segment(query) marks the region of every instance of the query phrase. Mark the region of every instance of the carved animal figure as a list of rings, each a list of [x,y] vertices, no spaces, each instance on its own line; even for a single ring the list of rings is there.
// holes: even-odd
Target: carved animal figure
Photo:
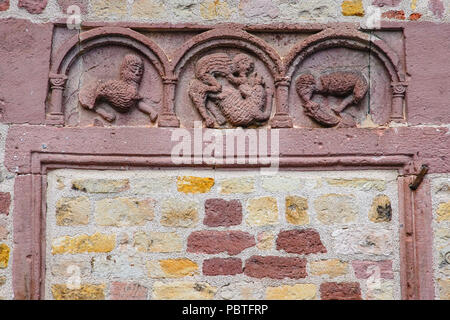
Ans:
[[[254,63],[246,54],[238,54],[232,59],[226,54],[220,53],[206,56],[200,59],[197,63],[195,69],[195,78],[191,81],[189,89],[189,95],[195,106],[204,120],[207,127],[214,127],[217,121],[221,126],[226,121],[235,126],[240,126],[245,127],[249,125],[266,121],[269,119],[271,111],[270,103],[267,103],[267,89],[265,83],[261,77],[254,72]],[[218,75],[224,78],[232,85],[224,89],[217,79]],[[215,109],[208,109],[207,104],[208,99],[214,102],[222,114],[218,114]],[[221,119],[225,116],[225,120]]]
[[[139,93],[139,88],[142,78],[144,70],[144,64],[141,58],[132,54],[127,54],[124,58],[120,68],[120,80],[99,80],[92,84],[86,86],[81,89],[79,95],[79,101],[82,107],[96,112],[106,120],[110,122],[114,121],[116,117],[114,113],[111,113],[101,108],[96,108],[96,103],[100,101],[106,101],[116,112],[125,113],[136,106],[143,112],[150,116],[151,121],[155,121],[157,117],[157,113],[154,109],[143,102],[143,98]]]
[[[362,100],[366,94],[369,87],[367,81],[361,73],[355,72],[333,72],[320,76],[318,79],[311,74],[304,74],[299,77],[296,82],[296,89],[303,103],[303,107],[306,114],[314,119],[321,124],[328,127],[337,126],[357,126],[353,119],[341,115],[341,112],[351,104],[356,104]],[[327,105],[321,105],[311,100],[316,93],[326,96],[330,96],[345,97],[340,104],[331,108]]]

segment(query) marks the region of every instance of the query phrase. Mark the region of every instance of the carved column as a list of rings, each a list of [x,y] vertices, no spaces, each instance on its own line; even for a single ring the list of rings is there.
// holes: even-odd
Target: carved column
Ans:
[[[276,98],[276,112],[273,119],[271,121],[271,128],[292,128],[293,126],[292,118],[290,117],[289,112],[288,102],[289,96],[290,78],[286,77],[283,77],[275,79],[276,94],[275,92]]]
[[[398,122],[402,122],[405,120],[404,115],[403,108],[407,84],[404,82],[393,82],[391,84],[393,92],[392,106],[391,115],[391,121]]]
[[[46,122],[49,124],[64,124],[64,114],[62,109],[63,99],[63,94],[67,80],[67,76],[64,74],[50,74],[49,76],[51,96],[49,105],[49,109],[46,116]]]
[[[163,77],[163,83],[164,97],[162,110],[160,114],[158,123],[159,127],[179,127],[180,123],[174,111],[175,92],[178,79],[174,77]]]

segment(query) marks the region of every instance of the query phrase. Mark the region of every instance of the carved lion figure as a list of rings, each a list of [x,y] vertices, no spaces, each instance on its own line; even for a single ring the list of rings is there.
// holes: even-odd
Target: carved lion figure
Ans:
[[[270,103],[267,103],[267,89],[264,80],[254,70],[254,63],[249,56],[242,54],[237,54],[232,60],[226,53],[210,54],[202,58],[198,61],[195,67],[195,78],[191,81],[189,89],[189,96],[202,117],[205,121],[207,127],[214,127],[217,121],[222,126],[227,120],[231,125],[245,127],[256,123],[260,123],[268,120],[271,112]],[[219,76],[227,79],[231,86],[227,87],[222,87],[217,78]],[[208,99],[214,102],[220,111],[220,113],[212,108],[208,108],[207,103]]]
[[[120,80],[99,80],[81,88],[79,95],[79,101],[82,107],[96,112],[106,120],[110,122],[115,120],[116,115],[101,108],[96,108],[96,103],[100,101],[106,101],[116,112],[125,113],[136,106],[143,112],[150,116],[151,121],[155,121],[157,117],[157,113],[154,109],[143,102],[143,98],[139,93],[139,88],[142,78],[144,70],[144,61],[139,57],[132,54],[127,54],[124,58],[120,68]]]
[[[351,127],[356,126],[355,121],[351,118],[340,113],[351,104],[357,104],[363,99],[367,92],[369,87],[365,77],[359,72],[348,72],[333,72],[325,74],[317,78],[311,74],[304,74],[298,77],[296,84],[296,89],[303,103],[303,107],[306,114],[314,119],[321,124],[328,127],[339,126],[344,127]],[[314,94],[321,94],[325,96],[330,96],[343,97],[342,101],[339,105],[330,107],[324,104],[319,104],[311,100]]]

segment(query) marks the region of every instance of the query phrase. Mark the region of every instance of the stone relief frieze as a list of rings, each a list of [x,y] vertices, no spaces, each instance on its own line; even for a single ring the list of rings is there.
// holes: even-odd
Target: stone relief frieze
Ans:
[[[404,122],[407,83],[402,46],[398,44],[402,37],[401,30],[385,35],[381,30],[374,36],[347,26],[306,32],[300,28],[296,34],[292,29],[285,47],[282,46],[282,34],[275,36],[280,30],[271,30],[271,36],[247,33],[243,28],[224,26],[207,31],[191,31],[188,36],[180,38],[184,43],[168,46],[164,36],[171,31],[163,30],[143,34],[131,29],[118,27],[99,27],[83,32],[81,37],[57,37],[60,46],[55,51],[49,79],[51,85],[47,109],[47,124],[76,126],[97,125],[102,121],[106,125],[165,127],[192,127],[195,121],[202,121],[207,128],[257,127],[270,128],[327,128],[385,126],[392,122]],[[70,120],[78,113],[78,121]]]

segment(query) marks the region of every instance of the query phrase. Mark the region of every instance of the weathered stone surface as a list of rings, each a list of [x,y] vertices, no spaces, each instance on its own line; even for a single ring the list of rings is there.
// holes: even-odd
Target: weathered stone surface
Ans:
[[[420,13],[414,12],[416,13],[411,13],[409,17],[409,20],[414,21],[415,21],[419,20],[422,16],[422,14]]]
[[[450,279],[438,279],[439,292],[439,296],[441,300],[450,300]]]
[[[1,243],[0,246],[0,269],[4,269],[8,267],[9,260],[10,256],[10,249],[8,245],[3,243]]]
[[[372,228],[366,228],[362,229],[347,229],[337,230],[332,233],[332,237],[334,238],[334,247],[336,252],[340,254],[351,254],[360,253],[364,254],[387,255],[391,254],[393,249],[392,233],[388,230]]]
[[[29,13],[34,14],[39,14],[43,12],[47,5],[47,0],[19,0],[18,5],[19,8],[23,8],[27,10]]]
[[[328,178],[330,179],[325,179],[328,184],[334,186],[341,187],[356,188],[365,191],[369,191],[374,189],[378,191],[384,191],[386,188],[386,181],[374,179],[359,178],[349,179],[334,179]]]
[[[208,300],[213,299],[216,292],[217,288],[213,287],[207,283],[201,282],[173,282],[169,283],[155,282],[153,289],[153,299],[162,300]]]
[[[226,252],[230,255],[235,255],[250,247],[255,246],[255,240],[253,236],[247,232],[237,231],[206,231],[196,231],[190,234],[188,238],[187,249],[188,252],[200,253],[215,254],[223,252]]]
[[[293,285],[285,285],[277,287],[268,287],[266,291],[266,299],[271,300],[312,300],[316,299],[317,289],[316,285],[312,284],[297,284]]]
[[[275,18],[279,16],[280,10],[277,5],[273,0],[239,0],[239,8],[242,14],[248,18],[261,17],[266,17]]]
[[[355,260],[351,262],[354,270],[356,278],[361,279],[367,279],[372,276],[381,278],[386,279],[393,279],[394,277],[392,266],[392,261],[388,260],[380,261],[365,261]]]
[[[137,179],[133,181],[133,192],[137,194],[141,194],[146,195],[149,193],[172,193],[171,186],[175,184],[176,178],[168,176],[164,176],[156,178],[147,178],[149,179],[143,178]]]
[[[196,225],[198,221],[198,206],[197,202],[185,200],[172,199],[168,199],[163,202],[161,207],[162,215],[161,220],[161,224],[168,227],[192,227]]]
[[[9,9],[10,4],[9,0],[0,0],[0,11],[5,11]]]
[[[177,188],[179,192],[188,193],[186,194],[193,193],[193,194],[200,193],[205,193],[209,192],[214,185],[215,182],[213,178],[209,178],[189,176],[177,177]]]
[[[66,278],[72,276],[70,275],[78,274],[83,277],[88,276],[91,272],[92,267],[88,259],[77,258],[73,258],[69,259],[65,258],[63,259],[56,259],[52,262],[51,269],[51,274],[56,277],[62,277]]]
[[[143,200],[131,198],[116,198],[112,199],[103,199],[96,202],[95,211],[95,223],[102,226],[115,226],[117,227],[122,226],[143,225],[148,221],[153,220],[154,214],[154,205],[155,201],[152,199],[145,199]]]
[[[56,224],[59,226],[71,226],[84,225],[88,224],[89,220],[90,208],[90,203],[88,197],[78,197],[76,198],[62,198],[57,201],[56,206]]]
[[[386,6],[393,7],[398,5],[403,1],[401,0],[373,0],[372,3],[372,5],[381,7]]]
[[[317,219],[324,224],[328,225],[333,224],[337,224],[348,223],[356,221],[358,212],[358,209],[355,201],[355,197],[351,195],[331,194],[327,194],[319,197],[314,201],[314,207],[316,211],[317,215]]]
[[[392,281],[375,281],[375,283],[374,284],[366,285],[368,286],[367,295],[367,299],[372,300],[393,300],[394,298],[394,286]]]
[[[320,234],[316,231],[312,229],[306,229],[304,230],[293,230],[281,231],[278,236],[276,242],[277,250],[283,250],[289,253],[305,254],[326,253],[327,251],[320,238]]]
[[[119,180],[99,179],[81,179],[72,181],[72,189],[90,193],[116,193],[124,191],[130,188],[128,179]]]
[[[72,237],[68,236],[57,238],[52,240],[52,254],[72,254],[90,252],[110,252],[115,248],[116,244],[116,237],[114,234],[108,235],[100,233],[96,233],[92,235],[88,235],[84,234]]]
[[[122,0],[91,0],[90,2],[91,6],[91,10],[92,14],[99,18],[107,19],[112,16],[120,17],[127,15],[127,2]]]
[[[220,183],[220,192],[223,194],[248,193],[252,193],[254,190],[254,184],[255,182],[253,178],[230,178],[228,179],[223,179]]]
[[[192,276],[198,273],[198,267],[197,263],[189,259],[185,258],[179,258],[175,259],[168,259],[156,261],[149,261],[147,264],[147,268],[148,274],[150,278],[179,278],[187,276]]]
[[[234,275],[243,273],[242,263],[241,259],[237,258],[214,258],[212,259],[208,259],[203,261],[203,266],[202,271],[204,275],[210,276],[229,275]]]
[[[429,10],[433,13],[433,15],[439,18],[442,18],[445,12],[445,9],[444,4],[442,0],[429,0],[428,2],[428,6]]]
[[[116,281],[111,283],[110,291],[111,299],[114,300],[147,300],[148,292],[147,288],[137,283],[123,282],[118,282]]]
[[[275,176],[271,177],[262,177],[262,185],[263,189],[269,192],[294,192],[299,190],[303,185],[302,181],[286,176]]]
[[[309,223],[309,218],[307,210],[308,210],[308,202],[306,198],[295,196],[287,196],[285,200],[286,214],[286,220],[290,223],[294,225],[304,225]]]
[[[390,11],[383,12],[381,16],[383,18],[394,19],[401,20],[406,20],[405,13],[403,10],[388,10]]]
[[[90,284],[81,284],[80,289],[69,289],[67,285],[61,284],[55,284],[50,287],[55,300],[105,300],[105,284],[98,285]]]
[[[242,224],[242,206],[239,200],[231,200],[229,201],[221,199],[209,199],[205,201],[205,217],[203,222],[206,226],[213,227],[218,227],[222,226],[227,227]]]
[[[267,231],[262,231],[264,232],[260,232],[257,236],[257,248],[261,250],[270,250],[274,248],[274,243],[275,237],[273,232]]]
[[[248,212],[246,220],[247,223],[252,226],[256,226],[273,225],[278,223],[278,209],[277,202],[276,198],[272,197],[262,197],[258,198],[250,199],[247,204],[247,212]]]
[[[133,17],[144,18],[155,18],[159,17],[163,14],[165,9],[163,1],[157,0],[135,0],[132,5],[131,10],[131,14]]]
[[[439,204],[437,209],[436,212],[437,216],[437,220],[438,222],[445,221],[450,221],[450,201],[449,201],[444,203],[444,202]]]
[[[11,202],[11,196],[9,192],[0,192],[0,214],[9,215],[9,211]]]
[[[175,232],[152,232],[148,233],[142,232],[136,232],[134,235],[134,245],[138,251],[145,252],[178,252],[182,251],[183,247],[183,241],[181,237]]]
[[[58,4],[61,9],[62,12],[66,14],[68,13],[72,13],[73,12],[68,12],[68,9],[72,6],[76,6],[80,9],[80,13],[83,14],[87,14],[88,12],[89,0],[57,0]]]
[[[105,279],[117,278],[126,279],[135,279],[145,277],[144,262],[142,256],[128,252],[123,252],[125,253],[110,255],[97,255],[91,258],[91,263],[93,271],[92,273],[94,277]]]
[[[5,285],[6,281],[7,280],[5,276],[0,276],[0,287],[4,285]]]
[[[220,19],[225,19],[229,18],[232,12],[232,11],[229,7],[227,2],[226,1],[218,0],[205,0],[201,2],[200,7],[200,11],[202,18],[208,20],[212,20],[222,18]]]
[[[348,263],[342,261],[338,259],[331,259],[327,260],[309,261],[309,271],[310,275],[316,276],[320,276],[327,275],[331,278],[337,277],[348,274]]]
[[[391,202],[388,196],[384,195],[378,195],[373,200],[371,208],[369,212],[369,219],[373,222],[377,223],[382,222],[390,222],[392,219],[392,211]]]
[[[298,279],[307,277],[306,266],[306,259],[289,257],[269,256],[251,256],[245,263],[244,274],[251,277],[258,278],[265,278],[280,279],[287,278]]]
[[[263,295],[264,289],[262,284],[254,281],[248,282],[242,281],[244,282],[236,282],[227,284],[223,286],[217,294],[219,298],[226,300],[260,300],[264,299]]]
[[[345,16],[364,16],[365,13],[363,5],[362,0],[346,0],[342,2],[342,14]]]
[[[331,282],[321,283],[320,287],[321,299],[324,300],[362,300],[360,286],[358,282],[341,283]]]
[[[7,225],[0,225],[0,240],[6,240],[9,234],[9,232],[6,226]]]

